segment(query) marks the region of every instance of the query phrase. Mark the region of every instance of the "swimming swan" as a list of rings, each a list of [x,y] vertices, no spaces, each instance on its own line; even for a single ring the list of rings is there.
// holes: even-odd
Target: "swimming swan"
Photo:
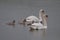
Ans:
[[[41,13],[42,23],[38,22],[39,23],[34,23],[29,27],[32,29],[47,29],[47,21],[48,15],[45,14],[44,11],[41,11],[42,15]]]
[[[45,10],[41,9],[39,12],[39,18],[36,18],[38,17],[31,15],[33,16],[28,16],[27,18],[23,20],[23,23],[27,22],[27,24],[32,24],[32,21],[37,22],[42,21],[41,14],[41,10],[43,12]],[[24,20],[25,20],[25,21],[24,22]]]

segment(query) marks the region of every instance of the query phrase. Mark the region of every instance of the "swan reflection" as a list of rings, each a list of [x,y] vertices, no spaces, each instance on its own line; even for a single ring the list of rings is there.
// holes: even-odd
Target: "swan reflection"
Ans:
[[[48,31],[45,30],[28,30],[32,33],[31,40],[39,40],[37,39],[41,40],[45,40],[46,36],[46,32]]]

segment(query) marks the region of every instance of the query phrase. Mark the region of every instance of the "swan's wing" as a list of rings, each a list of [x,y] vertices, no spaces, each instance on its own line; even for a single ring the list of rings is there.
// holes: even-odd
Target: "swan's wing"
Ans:
[[[32,26],[40,27],[44,26],[40,23],[33,23]]]
[[[30,16],[26,18],[26,21],[39,21],[39,19],[35,16]]]
[[[40,29],[44,26],[40,23],[33,23],[31,26],[31,28],[36,29]]]

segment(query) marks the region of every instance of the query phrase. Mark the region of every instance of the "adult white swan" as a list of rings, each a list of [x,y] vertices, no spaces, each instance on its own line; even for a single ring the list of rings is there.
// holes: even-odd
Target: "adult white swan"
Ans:
[[[33,16],[28,16],[27,18],[23,20],[23,23],[27,22],[27,24],[32,24],[33,20],[34,22],[38,22],[42,21],[41,14],[43,13],[40,13],[45,11],[42,9],[39,11],[39,17],[37,18],[38,17],[31,15]]]
[[[33,29],[47,29],[47,21],[48,15],[45,14],[43,10],[41,13],[43,13],[41,15],[42,19],[42,23],[39,22],[37,23],[34,22],[31,26],[30,28]]]

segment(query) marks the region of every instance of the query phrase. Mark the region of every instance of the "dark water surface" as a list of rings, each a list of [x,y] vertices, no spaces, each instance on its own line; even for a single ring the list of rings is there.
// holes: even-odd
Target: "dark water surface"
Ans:
[[[47,1],[39,0],[0,0],[0,40],[60,40],[60,1],[58,0],[45,0]],[[38,17],[39,13],[38,15],[40,9],[42,8],[46,10],[46,15],[47,13],[49,17],[48,18],[48,29],[46,31],[42,30],[37,30],[39,31],[33,30],[35,31],[29,31],[29,28],[26,26],[25,28],[23,25],[19,25],[18,22],[21,18],[26,18],[27,16],[34,15]],[[16,20],[16,24],[13,28],[13,26],[11,26],[4,24],[6,23],[15,19]]]

